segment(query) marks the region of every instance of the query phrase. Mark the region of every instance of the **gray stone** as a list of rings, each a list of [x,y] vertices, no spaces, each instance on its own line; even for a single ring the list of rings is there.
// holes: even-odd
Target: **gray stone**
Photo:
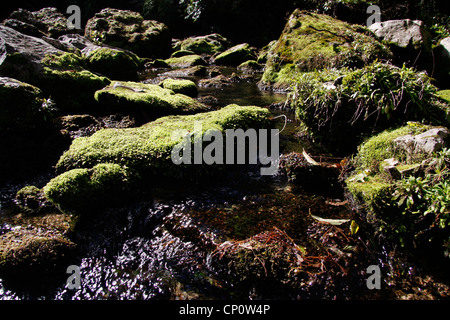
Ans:
[[[410,135],[407,135],[396,138],[393,142],[397,147],[406,151],[408,155],[421,154],[428,154],[430,155],[441,150],[443,148],[448,144],[449,133],[448,129],[441,127],[443,128],[433,128],[423,133],[414,136]]]
[[[57,37],[63,34],[78,32],[76,30],[68,28],[66,16],[60,12],[57,8],[51,7],[47,7],[33,12],[23,9],[19,9],[10,14],[8,19],[4,21],[4,25],[12,28],[22,33],[33,36],[40,37],[44,36]]]
[[[0,75],[10,76],[26,82],[32,82],[43,68],[41,61],[47,54],[57,54],[63,52],[42,39],[23,34],[11,28],[1,25],[0,26],[0,38],[4,43],[6,50],[6,57],[3,63],[0,67]]]
[[[422,21],[418,20],[402,19],[404,20],[391,20],[374,23],[369,28],[377,37],[394,44],[402,48],[407,48],[408,46],[412,46],[416,49],[424,48],[430,51],[431,47],[431,34],[426,30]]]

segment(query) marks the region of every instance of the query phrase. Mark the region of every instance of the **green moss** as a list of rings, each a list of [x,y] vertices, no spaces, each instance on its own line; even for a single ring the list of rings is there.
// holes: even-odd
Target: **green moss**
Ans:
[[[218,34],[212,34],[205,36],[193,37],[182,40],[176,43],[174,47],[175,50],[186,50],[191,51],[197,54],[213,54],[221,52],[225,49],[225,45],[227,40]]]
[[[63,211],[68,212],[79,211],[89,208],[96,207],[106,201],[110,204],[114,204],[118,200],[126,196],[129,189],[130,180],[133,180],[129,171],[117,164],[105,163],[99,163],[91,169],[73,169],[62,174],[51,180],[47,184],[43,189],[46,198],[56,205]]]
[[[408,125],[394,130],[387,130],[369,139],[360,146],[359,149],[357,161],[358,168],[371,170],[373,172],[378,172],[380,163],[384,160],[390,158],[395,157],[399,160],[405,160],[407,155],[400,154],[394,145],[393,140],[401,136],[409,134],[417,134],[426,131],[428,127],[426,126],[420,126]]]
[[[437,96],[449,104],[450,104],[450,90],[441,90],[437,92]]]
[[[185,56],[177,57],[166,59],[165,62],[169,65],[174,68],[184,68],[201,65],[206,65],[206,64],[202,57],[198,55],[187,55]]]
[[[83,108],[94,102],[94,92],[104,87],[110,83],[109,79],[105,77],[99,76],[85,69],[83,59],[71,53],[64,53],[59,55],[47,55],[42,61],[44,68],[41,76],[39,80],[40,86],[45,91],[50,93],[57,103],[67,108],[74,109],[78,109]]]
[[[370,176],[364,181],[360,181],[353,176],[346,180],[346,184],[349,191],[353,196],[356,199],[362,202],[365,206],[368,211],[372,213],[378,213],[382,212],[385,206],[389,204],[393,192],[394,184],[384,179],[379,176]]]
[[[69,150],[62,155],[56,166],[58,170],[68,170],[76,168],[90,168],[97,164],[109,162],[116,163],[134,170],[134,172],[156,174],[180,178],[179,166],[173,164],[171,160],[171,152],[174,146],[181,142],[183,138],[172,139],[173,134],[180,130],[187,130],[193,133],[195,121],[202,121],[202,133],[209,129],[216,129],[222,132],[226,129],[246,128],[260,128],[268,125],[269,110],[257,107],[243,107],[235,105],[230,105],[220,110],[185,116],[172,116],[164,117],[137,128],[121,129],[103,129],[88,137],[77,138],[73,142]],[[87,174],[82,171],[76,175],[82,175],[76,179],[81,179]]]
[[[169,79],[163,80],[160,84],[163,88],[171,90],[177,93],[183,94],[192,97],[196,97],[198,93],[198,90],[196,85],[193,81],[189,80]]]
[[[181,94],[177,94],[171,90],[163,88],[157,85],[147,84],[135,82],[124,82],[116,81],[111,85],[95,92],[95,100],[109,108],[116,108],[125,111],[144,111],[156,118],[158,116],[173,114],[183,114],[197,112],[206,110],[206,106],[188,96]]]
[[[101,48],[92,52],[87,59],[87,65],[89,69],[102,74],[112,79],[119,80],[138,80],[138,76],[137,72],[142,64],[141,59],[133,53],[109,48]]]
[[[172,53],[172,54],[170,58],[176,58],[185,56],[190,55],[195,55],[196,53],[190,50],[179,50]]]
[[[265,73],[262,82],[274,85],[280,89],[287,87],[289,78],[282,76],[287,74],[304,72],[333,67],[360,67],[377,59],[387,59],[392,56],[388,48],[373,38],[368,30],[360,26],[354,26],[326,15],[317,14],[304,11],[296,10],[289,19],[280,37],[267,54],[267,61]],[[286,68],[292,69],[295,65],[295,70],[285,71]]]

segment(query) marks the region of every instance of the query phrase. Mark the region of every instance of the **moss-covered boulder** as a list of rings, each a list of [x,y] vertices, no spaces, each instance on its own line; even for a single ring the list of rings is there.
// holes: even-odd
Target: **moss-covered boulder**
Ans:
[[[195,55],[196,53],[190,50],[179,50],[174,52],[173,52],[170,57],[170,58],[174,58],[190,55]]]
[[[336,152],[353,152],[364,136],[374,131],[381,131],[388,128],[402,125],[409,121],[424,121],[430,124],[445,125],[449,124],[448,105],[436,97],[437,88],[431,84],[431,79],[423,72],[417,72],[413,69],[405,67],[401,68],[385,63],[376,62],[360,69],[326,69],[319,71],[304,73],[296,76],[296,83],[292,88],[290,92],[291,101],[295,107],[297,116],[301,119],[308,128],[311,135],[314,139]]]
[[[114,81],[111,85],[99,90],[95,94],[95,98],[102,107],[111,110],[119,110],[123,112],[137,112],[144,113],[149,117],[155,119],[160,116],[175,114],[185,114],[198,112],[207,110],[207,107],[190,97],[182,94],[178,94],[171,90],[163,88],[157,85],[134,82],[126,82]]]
[[[256,55],[248,43],[244,43],[235,46],[221,53],[214,58],[214,62],[218,65],[237,66],[249,60],[256,60]]]
[[[28,130],[41,126],[46,118],[46,116],[50,117],[51,111],[45,109],[47,99],[45,99],[40,89],[29,84],[7,77],[0,77],[0,132],[3,132],[13,130]]]
[[[187,55],[170,58],[165,60],[165,61],[170,67],[175,68],[186,68],[196,66],[202,66],[206,65],[206,63],[202,57],[198,55],[194,54],[195,55]]]
[[[434,252],[429,254],[437,254],[442,257],[444,253],[444,245],[448,238],[449,233],[450,219],[449,214],[450,202],[446,196],[442,196],[450,189],[447,183],[442,183],[448,176],[448,165],[450,158],[448,151],[442,146],[433,154],[423,151],[412,154],[405,150],[404,146],[398,143],[399,139],[410,136],[419,138],[440,128],[411,122],[407,125],[394,130],[388,130],[370,138],[360,146],[355,159],[355,170],[346,181],[346,185],[356,204],[356,208],[374,228],[376,236],[381,236],[388,239],[392,243],[399,244],[409,250],[425,249],[432,242],[436,244]]]
[[[450,90],[441,90],[437,92],[437,96],[446,102],[450,104]]]
[[[85,30],[85,35],[92,40],[113,46],[132,51],[141,57],[152,58],[165,58],[171,53],[171,38],[169,30],[165,24],[152,20],[145,20],[139,13],[128,10],[122,10],[110,8],[105,8],[98,13],[92,18],[88,20]]]
[[[209,35],[193,37],[178,41],[174,44],[173,48],[175,51],[182,50],[188,50],[193,52],[197,54],[215,54],[223,51],[227,48],[228,44],[228,40],[219,34],[215,33]]]
[[[216,172],[215,166],[201,165],[175,164],[172,159],[172,150],[184,140],[184,133],[199,130],[196,126],[200,121],[202,125],[200,134],[203,136],[207,130],[218,130],[223,133],[228,129],[239,128],[243,129],[268,127],[270,112],[265,108],[253,107],[243,107],[235,105],[230,105],[220,110],[192,115],[163,117],[137,128],[119,129],[101,129],[89,137],[83,137],[75,139],[69,149],[61,157],[56,166],[57,170],[63,173],[50,181],[43,189],[46,197],[64,211],[82,213],[93,207],[100,205],[109,205],[121,201],[143,189],[170,181],[176,181],[190,183],[211,172]]]
[[[107,203],[113,205],[120,199],[128,195],[127,193],[134,178],[132,174],[118,164],[102,163],[95,166],[91,169],[74,169],[66,172],[51,180],[43,189],[46,198],[59,207],[62,211],[71,212],[79,212],[88,208],[92,209],[101,204]]]
[[[75,247],[74,243],[59,234],[54,234],[47,232],[34,229],[30,230],[23,228],[19,228],[18,230],[10,231],[4,234],[0,235],[0,274],[3,276],[16,276],[20,273],[26,279],[30,274],[34,275],[39,274],[40,276],[55,272],[55,268],[63,266],[67,262],[67,258]]]
[[[175,92],[176,93],[178,93],[186,95],[190,97],[196,97],[198,94],[198,90],[196,85],[193,81],[189,80],[171,79],[167,79],[163,81],[160,84],[163,88],[171,90]]]
[[[106,77],[95,74],[84,68],[84,60],[80,57],[71,53],[64,53],[60,54],[48,55],[42,60],[43,69],[39,76],[38,82],[43,91],[50,93],[58,104],[67,111],[74,110],[80,110],[85,109],[94,103],[94,93],[98,90],[109,84],[110,80]]]
[[[255,74],[262,73],[264,66],[254,60],[248,60],[248,61],[241,63],[237,68],[237,69],[245,74]]]
[[[115,80],[123,80],[136,81],[139,79],[138,72],[142,64],[141,59],[133,53],[109,48],[101,48],[92,52],[86,57],[87,63],[87,68],[93,71]]]
[[[264,74],[261,81],[261,85],[270,85],[277,89],[282,90],[287,88],[294,83],[295,75],[299,73],[333,67],[361,67],[376,60],[387,59],[393,57],[388,48],[375,39],[365,27],[349,24],[326,15],[303,11],[297,9],[291,15],[280,37],[271,47],[267,54],[267,61]]]
[[[264,127],[268,125],[269,111],[263,108],[255,107],[245,107],[234,105],[230,105],[217,111],[212,111],[193,115],[164,117],[137,128],[121,129],[103,129],[88,137],[79,138],[74,140],[69,150],[62,155],[56,166],[57,170],[64,171],[76,168],[91,168],[97,164],[108,162],[117,163],[140,172],[150,171],[164,175],[177,177],[176,167],[171,160],[171,151],[173,147],[182,141],[182,137],[172,139],[173,134],[179,130],[187,130],[194,133],[194,122],[201,121],[203,133],[210,129],[216,129],[222,132],[227,129],[238,128],[246,129]]]

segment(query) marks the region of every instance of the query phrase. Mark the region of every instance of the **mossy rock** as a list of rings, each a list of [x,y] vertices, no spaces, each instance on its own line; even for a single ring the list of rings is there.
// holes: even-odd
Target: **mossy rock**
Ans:
[[[393,130],[387,130],[376,135],[370,138],[358,147],[358,152],[355,159],[355,172],[346,181],[347,188],[354,197],[366,205],[370,212],[375,213],[380,213],[384,205],[389,204],[395,182],[390,178],[386,172],[380,170],[382,162],[386,159],[394,158],[404,165],[407,161],[406,155],[403,150],[397,148],[394,140],[402,136],[409,134],[418,134],[426,131],[432,127],[411,122],[407,125]]]
[[[79,212],[85,210],[91,210],[99,205],[106,203],[113,205],[120,199],[126,197],[134,178],[130,172],[117,164],[107,163],[101,163],[90,169],[81,168],[68,171],[51,180],[47,184],[43,189],[46,198],[56,205],[64,212]]]
[[[235,46],[221,53],[215,57],[214,62],[218,65],[237,66],[249,60],[256,60],[256,56],[254,52],[247,43],[243,43]]]
[[[16,193],[15,201],[17,205],[21,207],[29,210],[34,213],[38,211],[45,201],[45,198],[43,194],[41,189],[40,189],[35,186],[25,186]]]
[[[193,55],[187,55],[176,57],[170,58],[165,60],[166,63],[173,68],[186,68],[196,66],[202,66],[206,65],[206,63],[201,56],[195,54]]]
[[[360,69],[334,68],[296,74],[294,65],[290,70],[290,76],[296,81],[290,90],[290,95],[298,117],[308,128],[315,141],[322,144],[335,152],[345,153],[354,152],[365,136],[391,128],[402,126],[408,121],[422,121],[429,124],[440,125],[447,125],[450,121],[448,105],[440,101],[435,95],[437,88],[431,84],[431,79],[423,72],[417,72],[413,69],[404,67],[400,68],[387,63],[375,62]]]
[[[166,89],[172,90],[173,92],[183,94],[193,98],[197,96],[198,94],[198,90],[196,85],[193,81],[189,80],[171,79],[166,79],[160,83],[160,87],[161,86]]]
[[[193,133],[195,121],[202,121],[202,134],[210,129],[216,129],[222,132],[227,129],[241,128],[245,130],[249,128],[260,128],[268,126],[270,114],[267,109],[256,107],[246,107],[234,105],[230,105],[217,111],[213,111],[192,115],[163,117],[137,128],[119,129],[103,129],[98,131],[91,136],[78,138],[73,141],[71,147],[61,157],[56,165],[57,171],[65,171],[77,168],[91,168],[98,164],[108,162],[116,163],[140,173],[150,172],[154,175],[158,174],[180,178],[179,170],[182,166],[174,165],[171,159],[171,150],[182,141],[184,137],[173,138],[173,134],[181,130],[186,130]]]
[[[86,59],[88,68],[93,71],[115,80],[123,80],[136,81],[139,79],[138,72],[142,63],[140,58],[136,55],[130,52],[107,48],[100,48],[90,53]]]
[[[180,50],[173,52],[170,58],[176,58],[185,56],[189,55],[193,55],[197,54],[193,51],[189,50]]]
[[[43,124],[45,117],[45,111],[43,105],[46,101],[42,92],[39,88],[12,78],[4,77],[0,77],[0,131],[21,130],[29,130],[40,126]]]
[[[172,162],[172,150],[183,141],[183,136],[176,133],[194,132],[195,126],[200,120],[202,124],[202,136],[208,130],[218,130],[223,133],[228,129],[242,128],[242,129],[267,127],[269,123],[269,111],[263,108],[255,107],[243,107],[235,105],[230,105],[220,110],[185,116],[174,116],[164,117],[137,128],[119,129],[103,129],[88,137],[83,137],[75,139],[69,149],[61,157],[56,166],[57,170],[63,173],[50,181],[43,189],[46,198],[59,207],[63,212],[71,212],[82,213],[91,211],[99,206],[109,206],[122,201],[126,201],[140,190],[169,181],[175,181],[189,183],[198,181],[200,177],[217,171],[217,166],[181,164],[177,165]]]
[[[450,104],[450,89],[448,90],[441,90],[437,92],[437,96],[441,99],[443,100],[448,104]]]
[[[45,274],[54,273],[56,268],[67,263],[67,259],[75,248],[75,244],[58,233],[52,233],[35,229],[27,229],[23,227],[0,235],[0,273],[3,276],[16,276],[20,274],[25,278],[30,275],[34,275],[38,274],[41,276]]]
[[[180,50],[188,50],[193,52],[197,54],[215,54],[221,52],[225,50],[227,46],[227,39],[217,33],[204,36],[192,37],[182,40],[176,42],[173,48],[177,51]]]
[[[293,82],[294,74],[334,67],[361,67],[379,59],[390,59],[392,55],[388,48],[373,37],[371,32],[362,26],[349,24],[326,15],[297,10],[293,12],[277,42],[271,46],[267,54],[267,61],[265,71],[261,81],[265,85],[270,85],[280,90],[288,88]]]
[[[145,20],[139,13],[128,10],[122,10],[110,8],[105,8],[88,20],[85,30],[85,36],[96,42],[100,42],[116,47],[132,51],[141,57],[152,58],[166,58],[171,51],[171,42],[170,31],[166,25],[157,21],[151,20]]]
[[[64,53],[62,54],[48,55],[41,61],[44,67],[41,76],[39,80],[40,86],[45,92],[49,92],[59,105],[69,110],[80,110],[94,103],[94,93],[107,85],[111,82],[107,77],[99,76],[89,71],[84,68],[84,62],[82,58],[72,53]]]
[[[115,81],[109,86],[95,92],[95,100],[109,110],[113,109],[132,113],[139,112],[143,112],[148,116],[154,119],[160,116],[178,114],[185,114],[206,111],[207,107],[194,99],[188,96],[182,94],[178,94],[171,90],[163,88],[157,85],[134,82],[125,82]]]
[[[247,61],[242,63],[236,68],[240,71],[246,74],[250,74],[261,73],[263,70],[264,66],[254,60],[249,60]]]

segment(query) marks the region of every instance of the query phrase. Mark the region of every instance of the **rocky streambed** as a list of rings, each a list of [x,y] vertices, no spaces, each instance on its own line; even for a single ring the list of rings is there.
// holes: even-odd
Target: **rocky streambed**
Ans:
[[[448,98],[437,91],[425,74],[377,60],[392,59],[391,49],[364,28],[339,21],[331,17],[297,10],[292,13],[280,38],[259,50],[246,43],[234,45],[218,34],[171,40],[166,26],[130,11],[104,9],[88,21],[84,36],[63,29],[54,35],[47,21],[30,27],[46,11],[59,21],[66,19],[54,9],[33,12],[18,10],[0,28],[1,39],[6,43],[4,64],[0,65],[1,146],[10,152],[2,153],[0,212],[0,299],[138,299],[448,299],[448,214],[447,181],[450,162],[447,118]],[[175,129],[205,134],[210,129],[220,134],[235,128],[279,128],[280,156],[276,175],[261,176],[261,163],[229,166],[173,165],[170,152],[184,137],[172,137]]]

